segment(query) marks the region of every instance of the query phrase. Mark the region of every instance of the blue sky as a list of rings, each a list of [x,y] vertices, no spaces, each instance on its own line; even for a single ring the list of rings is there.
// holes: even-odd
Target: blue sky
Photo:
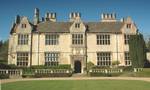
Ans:
[[[48,11],[57,13],[57,17],[58,21],[67,21],[69,17],[69,13],[72,12],[76,11],[77,12],[81,12],[83,21],[100,21],[100,17],[101,13],[106,12],[116,12],[117,14],[117,18],[119,19],[123,17],[131,16],[137,25],[140,31],[141,32],[146,36],[150,35],[150,0],[0,0],[0,40],[3,39],[8,39],[11,25],[14,20],[16,15],[18,14],[22,16],[27,16],[31,21],[33,20],[34,10],[36,7],[40,9],[40,15],[42,18],[47,11]]]

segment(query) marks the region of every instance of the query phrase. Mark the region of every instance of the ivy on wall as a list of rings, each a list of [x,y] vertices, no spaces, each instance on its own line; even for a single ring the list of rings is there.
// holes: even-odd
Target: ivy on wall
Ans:
[[[135,68],[143,68],[144,67],[144,63],[146,59],[146,49],[145,42],[143,38],[143,35],[139,33],[135,35],[131,35],[129,41],[129,48],[130,58],[132,62],[132,67]]]

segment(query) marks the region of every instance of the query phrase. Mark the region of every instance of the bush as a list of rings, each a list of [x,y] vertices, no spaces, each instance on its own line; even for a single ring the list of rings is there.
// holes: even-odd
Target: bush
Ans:
[[[133,67],[131,66],[120,66],[117,68],[123,69],[124,72],[132,72],[133,71]]]
[[[71,65],[67,64],[60,64],[62,65],[54,66],[49,66],[39,65],[31,66],[32,69],[71,69]]]
[[[6,64],[0,63],[0,69],[10,69],[11,67],[11,66]]]
[[[0,58],[0,64],[7,64],[7,60],[1,60]]]
[[[33,76],[36,78],[49,77],[71,77],[72,75],[72,73],[46,73],[48,74],[41,73],[37,73]]]
[[[86,68],[88,72],[89,72],[89,71],[93,66],[94,68],[94,64],[92,62],[88,62],[87,64],[87,68]]]
[[[21,69],[23,70],[23,74],[34,74],[35,70],[30,68],[23,68],[25,69]]]
[[[6,64],[0,63],[0,69],[19,69],[19,67],[15,66],[17,65],[11,64],[10,65]]]
[[[91,72],[90,75],[91,76],[98,77],[96,76],[105,77],[112,77],[119,76],[123,73],[95,73]]]
[[[9,75],[7,74],[0,74],[0,79],[8,79],[9,77]]]
[[[31,74],[24,74],[23,73],[22,78],[33,78],[35,76]]]
[[[110,69],[110,66],[93,66],[92,69]]]
[[[113,61],[112,64],[114,66],[119,65],[121,63],[118,61]]]

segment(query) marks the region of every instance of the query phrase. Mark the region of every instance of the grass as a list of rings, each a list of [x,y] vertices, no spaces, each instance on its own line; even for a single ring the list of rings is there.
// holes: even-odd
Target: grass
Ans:
[[[143,71],[139,72],[136,73],[136,76],[139,77],[150,77],[150,69],[148,68],[144,68]]]
[[[150,90],[150,83],[145,81],[134,81],[130,80],[132,81],[124,80],[44,80],[40,81],[22,81],[10,83],[2,84],[2,90]]]
[[[123,77],[121,76],[125,77],[123,76],[128,77],[150,77],[150,68],[144,68],[143,71],[137,72],[125,72],[119,76]]]

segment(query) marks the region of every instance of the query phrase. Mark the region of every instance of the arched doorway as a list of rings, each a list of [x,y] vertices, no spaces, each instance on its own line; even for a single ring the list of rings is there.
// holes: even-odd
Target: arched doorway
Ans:
[[[74,64],[74,73],[81,73],[81,62],[79,61],[75,61]]]

